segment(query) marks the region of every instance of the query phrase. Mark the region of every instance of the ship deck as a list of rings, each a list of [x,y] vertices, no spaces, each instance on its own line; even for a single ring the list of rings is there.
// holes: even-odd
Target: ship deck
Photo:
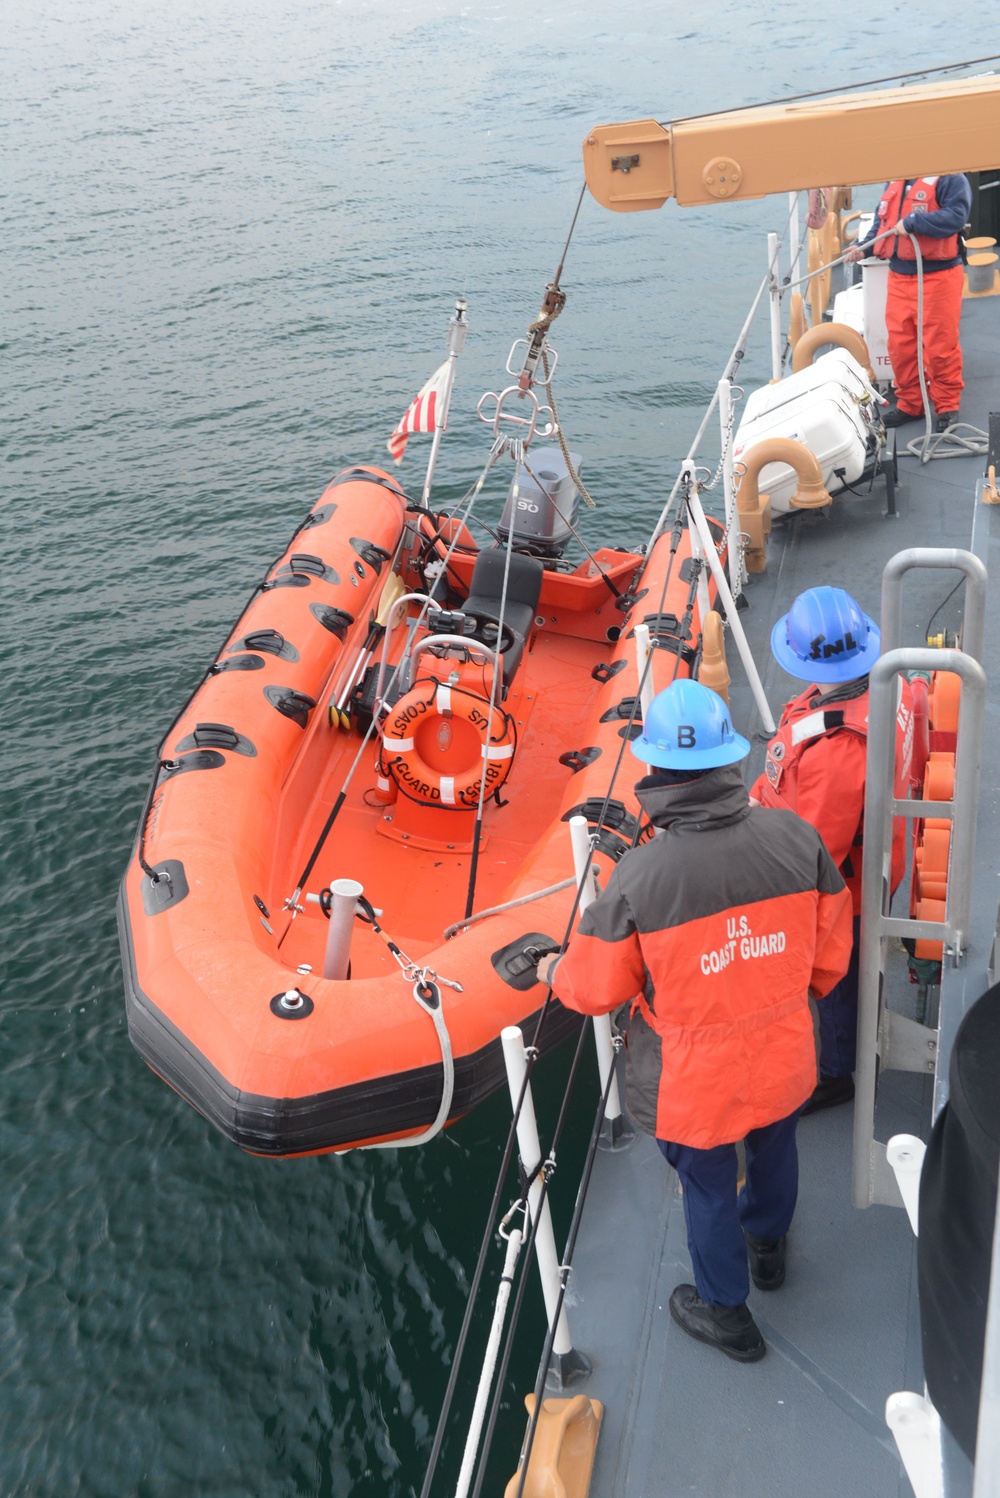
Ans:
[[[801,1181],[799,1205],[789,1239],[787,1281],[778,1294],[751,1290],[750,1305],[768,1344],[768,1357],[753,1366],[738,1365],[685,1336],[668,1317],[669,1292],[691,1276],[678,1183],[650,1139],[641,1135],[625,1150],[599,1152],[577,1250],[567,1305],[574,1344],[592,1358],[594,1370],[586,1384],[572,1387],[606,1403],[591,1492],[604,1498],[759,1498],[894,1497],[911,1492],[884,1418],[885,1398],[896,1390],[923,1388],[916,1286],[916,1243],[904,1211],[880,1205],[859,1211],[851,1205],[851,1108],[843,1107],[803,1119],[799,1131]],[[966,1008],[984,991],[997,910],[997,874],[1000,869],[1000,736],[989,731],[1000,709],[1000,555],[1000,515],[975,501],[984,460],[972,456],[920,465],[902,446],[924,429],[916,424],[899,432],[898,518],[887,518],[881,482],[867,498],[837,497],[829,513],[808,513],[774,526],[766,573],[751,579],[743,618],[774,714],[797,687],[772,661],[768,647],[770,626],[802,589],[822,582],[846,586],[873,617],[879,614],[882,566],[906,547],[964,547],[974,550],[991,570],[983,662],[989,685],[976,856],[975,906],[967,960],[961,969],[946,970],[941,989],[943,1051]],[[966,378],[962,418],[986,431],[989,411],[1000,410],[1000,299],[976,299],[964,305],[962,331]],[[875,1133],[883,1141],[898,1131],[929,1137],[933,1079],[910,1073],[882,1072]],[[910,574],[904,586],[903,643],[923,645],[928,618],[949,592],[956,575],[931,571]],[[734,722],[755,737],[747,778],[761,770],[764,743],[735,651],[730,650]],[[912,1015],[915,995],[901,950],[888,978],[888,1003]],[[948,1498],[971,1491],[966,1463],[960,1455],[949,1459]],[[938,616],[936,627],[956,628],[960,616],[961,590]]]

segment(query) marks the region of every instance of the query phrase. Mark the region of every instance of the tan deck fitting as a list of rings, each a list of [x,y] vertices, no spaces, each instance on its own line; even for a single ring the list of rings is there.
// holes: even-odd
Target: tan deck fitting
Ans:
[[[716,610],[706,612],[702,633],[702,658],[697,680],[717,694],[728,706],[731,681],[726,659],[722,617]]]
[[[995,162],[1000,125],[1000,77],[989,76],[844,95],[783,105],[766,105],[662,125],[650,119],[594,127],[584,141],[583,152],[587,187],[601,205],[622,213],[659,207],[671,196],[684,206],[762,197],[770,193],[809,188],[819,183],[859,184],[902,177],[991,169]]]
[[[581,1394],[569,1399],[549,1398],[544,1400],[537,1424],[522,1498],[587,1498],[604,1407],[602,1403]],[[506,1485],[504,1498],[516,1498],[521,1469]],[[527,1394],[525,1403],[530,1419],[535,1403],[534,1394]]]

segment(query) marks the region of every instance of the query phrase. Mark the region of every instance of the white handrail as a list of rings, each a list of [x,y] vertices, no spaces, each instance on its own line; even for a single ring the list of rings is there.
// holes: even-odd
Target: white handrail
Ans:
[[[616,1077],[612,1079],[608,1088],[608,1078],[615,1067],[610,1015],[593,1016],[593,1027],[602,1094],[608,1089],[605,1116],[614,1135],[614,1122],[620,1118],[622,1112]],[[579,906],[581,915],[598,896],[593,872],[591,838],[587,817],[575,814],[569,823],[577,882],[580,891]]]
[[[485,1415],[487,1402],[492,1385],[506,1311],[512,1287],[514,1271],[521,1246],[523,1236],[520,1229],[514,1229],[510,1233],[491,1326],[455,1494],[455,1498],[466,1498],[471,1483]]]
[[[501,1038],[512,1105],[516,1109],[524,1086],[524,1094],[517,1120],[518,1147],[525,1175],[534,1177],[528,1192],[528,1209],[531,1222],[536,1222],[535,1247],[549,1327],[556,1317],[560,1286],[559,1265],[548,1199],[542,1197],[542,1180],[538,1169],[542,1156],[530,1086],[523,1085],[527,1066],[527,1057],[520,1028],[509,1025],[502,1030]],[[565,1309],[558,1310],[553,1346],[556,1356],[564,1357],[573,1349]]]
[[[688,499],[689,508],[705,556],[716,582],[720,599],[735,640],[754,698],[764,731],[770,737],[776,732],[776,725],[770,710],[760,677],[727,580],[716,551],[698,495],[693,490]]]

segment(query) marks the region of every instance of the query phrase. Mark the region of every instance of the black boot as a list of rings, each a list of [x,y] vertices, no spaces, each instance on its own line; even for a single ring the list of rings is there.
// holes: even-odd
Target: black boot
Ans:
[[[727,1356],[742,1363],[760,1360],[766,1353],[766,1344],[745,1303],[737,1306],[711,1305],[700,1298],[694,1286],[682,1284],[675,1288],[670,1298],[669,1308],[672,1319],[689,1335],[695,1339],[716,1347]]]
[[[800,1117],[825,1109],[841,1105],[852,1100],[855,1095],[855,1086],[852,1076],[827,1076],[821,1072],[817,1086],[801,1110]]]
[[[883,424],[887,428],[894,428],[923,418],[924,412],[912,413],[900,407],[896,407],[888,410],[882,417]]]
[[[747,1244],[750,1275],[755,1286],[762,1291],[776,1290],[782,1286],[785,1280],[786,1236],[774,1241],[758,1239],[745,1230],[744,1234]]]

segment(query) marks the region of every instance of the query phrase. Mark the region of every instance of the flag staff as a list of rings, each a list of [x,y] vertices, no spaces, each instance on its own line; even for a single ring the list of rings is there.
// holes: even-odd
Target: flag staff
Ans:
[[[427,508],[442,434],[446,430],[457,360],[464,348],[469,326],[465,318],[468,303],[461,298],[456,301],[455,315],[450,319],[447,348],[447,378],[443,396],[437,407],[434,434],[420,503]]]

